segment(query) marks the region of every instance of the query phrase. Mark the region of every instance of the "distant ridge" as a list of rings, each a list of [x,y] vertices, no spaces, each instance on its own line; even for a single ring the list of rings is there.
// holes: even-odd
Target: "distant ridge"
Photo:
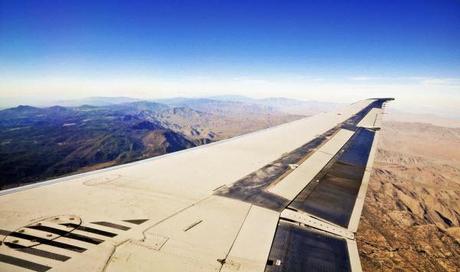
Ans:
[[[69,100],[62,100],[54,102],[49,103],[52,104],[69,107],[75,107],[84,105],[97,106],[105,106],[112,105],[142,101],[142,99],[133,98],[129,97],[90,97],[86,98]]]
[[[37,107],[22,105],[16,107],[0,110],[0,180],[0,189],[5,189],[73,173],[93,170],[169,153],[264,128],[300,118],[302,116],[288,115],[274,110],[269,107],[238,102],[222,101],[207,99],[192,99],[184,98],[171,100],[149,101],[126,98],[117,98],[112,102],[110,98],[98,97],[69,102],[70,106],[55,105],[47,107]]]

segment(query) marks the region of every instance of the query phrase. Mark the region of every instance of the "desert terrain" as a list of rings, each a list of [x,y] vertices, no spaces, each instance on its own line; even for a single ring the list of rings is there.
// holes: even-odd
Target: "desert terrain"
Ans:
[[[381,130],[378,153],[376,157],[357,237],[363,271],[460,271],[460,128],[447,128],[424,123],[398,122],[387,120]]]

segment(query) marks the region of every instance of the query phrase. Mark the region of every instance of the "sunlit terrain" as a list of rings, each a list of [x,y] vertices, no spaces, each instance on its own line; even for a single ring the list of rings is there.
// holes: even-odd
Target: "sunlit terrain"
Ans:
[[[449,128],[423,123],[413,123],[389,121],[384,124],[379,142],[379,147],[358,233],[358,243],[364,271],[457,271],[460,266],[460,164],[460,128]]]

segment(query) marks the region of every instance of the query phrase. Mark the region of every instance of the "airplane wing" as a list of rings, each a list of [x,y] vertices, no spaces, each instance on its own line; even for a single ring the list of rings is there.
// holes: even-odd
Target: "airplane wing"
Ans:
[[[0,192],[0,271],[275,271],[360,271],[361,267],[354,234],[357,230],[372,166],[384,103],[391,99],[383,98],[359,101],[338,111],[321,114],[242,136],[154,158],[91,172],[53,180]]]

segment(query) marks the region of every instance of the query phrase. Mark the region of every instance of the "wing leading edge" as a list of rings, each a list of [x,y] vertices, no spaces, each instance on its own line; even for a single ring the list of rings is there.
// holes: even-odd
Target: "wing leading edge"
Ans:
[[[361,271],[354,234],[357,229],[375,152],[384,103],[391,99],[365,99],[335,112],[321,114],[266,130],[192,149],[138,162],[16,189],[0,192],[0,271],[148,271],[152,269],[167,271]]]

